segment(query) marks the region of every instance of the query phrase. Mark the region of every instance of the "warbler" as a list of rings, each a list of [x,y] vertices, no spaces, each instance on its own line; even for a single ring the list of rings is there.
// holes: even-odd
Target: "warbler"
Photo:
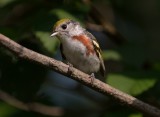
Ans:
[[[62,58],[74,67],[90,75],[94,76],[94,73],[96,73],[100,71],[103,77],[105,73],[105,68],[103,60],[101,54],[101,50],[99,45],[95,37],[84,28],[81,26],[79,22],[69,19],[62,19],[58,21],[57,21],[54,26],[53,28],[53,32],[51,35],[51,37],[56,36],[60,41],[61,42],[60,47]]]

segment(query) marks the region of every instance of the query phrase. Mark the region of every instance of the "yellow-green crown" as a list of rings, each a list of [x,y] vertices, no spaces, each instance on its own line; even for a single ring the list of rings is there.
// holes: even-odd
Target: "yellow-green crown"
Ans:
[[[55,28],[66,22],[70,21],[70,19],[69,19],[65,18],[67,19],[62,19],[56,22],[54,26],[54,28]]]

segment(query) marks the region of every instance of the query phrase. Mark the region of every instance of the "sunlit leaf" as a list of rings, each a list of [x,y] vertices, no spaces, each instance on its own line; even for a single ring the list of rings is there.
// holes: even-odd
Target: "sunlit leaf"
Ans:
[[[143,117],[143,115],[139,113],[135,114],[132,114],[128,117]]]
[[[107,79],[107,83],[111,85],[116,88],[121,89],[119,90],[123,91],[127,93],[130,93],[130,90],[134,84],[135,83],[134,80],[120,74],[109,74]]]
[[[18,112],[18,110],[17,109],[13,107],[8,105],[8,104],[1,102],[0,103],[0,117],[9,117]]]
[[[108,60],[114,60],[118,61],[121,60],[121,57],[119,53],[115,51],[111,50],[106,50],[108,51],[103,51],[102,53],[103,59]]]
[[[144,75],[144,77],[138,74],[137,73],[137,77],[131,75],[121,74],[109,74],[107,79],[107,83],[115,87],[116,88],[120,89],[120,90],[132,95],[138,95],[142,93],[152,87],[153,87],[157,80],[156,81],[156,77],[152,76],[154,77],[147,76],[149,77],[145,77]]]
[[[130,90],[131,94],[133,95],[137,95],[143,93],[143,91],[145,91],[150,88],[153,87],[156,82],[156,81],[157,80],[153,79],[147,78],[149,79],[143,79],[135,80],[135,82],[131,89]]]
[[[0,7],[7,5],[9,3],[15,1],[13,0],[0,0]]]
[[[35,33],[36,35],[40,40],[42,44],[45,48],[45,49],[51,53],[54,53],[58,43],[58,41],[55,36],[54,38],[49,36],[52,34],[49,34],[51,33],[38,31]]]

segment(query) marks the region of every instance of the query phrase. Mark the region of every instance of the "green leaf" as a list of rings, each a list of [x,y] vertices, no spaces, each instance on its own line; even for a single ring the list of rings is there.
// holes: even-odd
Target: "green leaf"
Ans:
[[[135,82],[131,89],[130,90],[131,94],[133,95],[137,95],[142,93],[152,87],[153,87],[156,82],[156,80],[154,79],[143,79],[139,80],[135,80]]]
[[[119,53],[115,51],[111,50],[106,50],[108,51],[103,51],[102,54],[104,60],[114,60],[118,61],[121,60],[121,57]]]
[[[3,7],[8,4],[16,0],[0,0],[0,7]]]
[[[127,93],[135,96],[140,94],[152,87],[153,87],[156,82],[157,81],[156,76],[150,76],[148,73],[148,75],[144,73],[145,74],[139,74],[135,72],[136,73],[128,74],[109,74],[107,79],[107,83],[111,85],[116,88],[120,89],[120,90],[125,92]]]
[[[160,71],[160,62],[157,62],[153,64],[153,67],[156,71]]]
[[[44,32],[38,31],[34,33],[36,34],[36,35],[40,40],[43,45],[43,46],[48,52],[53,53],[54,53],[58,43],[58,38],[57,40],[55,36],[54,38],[49,36],[51,35],[51,34],[47,32]]]
[[[111,85],[116,88],[120,89],[120,90],[125,92],[129,94],[130,94],[130,90],[134,84],[134,80],[120,74],[109,74],[107,79],[107,83]]]
[[[10,117],[14,114],[18,112],[19,110],[13,107],[8,105],[8,104],[1,102],[0,103],[0,117]]]
[[[144,116],[140,113],[135,113],[137,114],[132,114],[128,117],[142,117]]]

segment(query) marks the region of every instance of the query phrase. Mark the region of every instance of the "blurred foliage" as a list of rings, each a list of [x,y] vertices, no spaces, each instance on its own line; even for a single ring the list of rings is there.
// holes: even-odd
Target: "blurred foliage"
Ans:
[[[2,103],[1,101],[0,105],[0,109],[1,111],[0,116],[3,117],[8,117],[13,115],[19,111],[13,107],[10,106],[5,103]]]
[[[150,1],[138,0],[132,0],[128,1],[124,0],[100,0],[102,1],[94,0],[44,0],[0,0],[0,33],[5,35],[24,46],[40,53],[61,60],[59,51],[57,51],[59,47],[59,40],[55,38],[54,39],[50,37],[54,23],[61,18],[70,18],[78,21],[95,35],[98,41],[103,49],[102,54],[105,61],[106,71],[106,82],[116,88],[137,97],[146,102],[158,107],[160,107],[160,83],[159,79],[160,75],[160,52],[159,39],[160,15],[159,11],[160,7],[160,3],[155,0]],[[0,88],[22,101],[27,102],[38,101],[53,106],[57,106],[63,108],[65,111],[64,117],[70,117],[74,116],[79,117],[90,117],[88,116],[97,117],[146,117],[148,116],[124,106],[123,107],[110,98],[102,95],[89,89],[70,79],[66,79],[62,75],[58,75],[41,66],[28,61],[23,60],[16,57],[4,48],[0,47]],[[35,113],[22,111],[11,106],[1,101],[0,104],[0,117],[36,117],[45,116]],[[97,30],[103,26],[95,17],[99,17],[100,21],[106,22],[108,26],[114,26],[110,29],[117,29],[120,35],[126,39],[121,43],[115,43],[115,39],[109,36],[110,34],[104,30]],[[94,14],[95,16],[91,13],[95,12],[93,8],[96,8],[101,14]],[[87,24],[94,24],[94,28],[88,26]],[[85,1],[90,1],[90,5]],[[116,33],[111,34],[116,36]]]
[[[115,51],[111,50],[106,50],[108,51],[103,51],[102,55],[103,57],[103,59],[108,60],[114,60],[117,61],[115,60],[120,61],[121,59],[121,57],[119,53]]]
[[[157,78],[155,75],[155,73],[149,73],[143,72],[145,73],[139,72],[141,73],[137,72],[134,72],[132,73],[127,74],[129,75],[125,74],[109,74],[107,79],[107,83],[115,87],[116,88],[120,89],[120,90],[125,92],[131,95],[134,95],[135,96],[140,94],[147,90],[155,85]],[[121,85],[122,84],[124,85]]]
[[[51,39],[50,35],[50,33],[48,32],[44,32],[39,31],[35,32],[36,37],[39,38],[42,45],[46,50],[47,51],[51,53],[55,52],[55,50],[58,44],[58,40],[54,39]],[[47,40],[49,40],[50,38],[50,41]]]

